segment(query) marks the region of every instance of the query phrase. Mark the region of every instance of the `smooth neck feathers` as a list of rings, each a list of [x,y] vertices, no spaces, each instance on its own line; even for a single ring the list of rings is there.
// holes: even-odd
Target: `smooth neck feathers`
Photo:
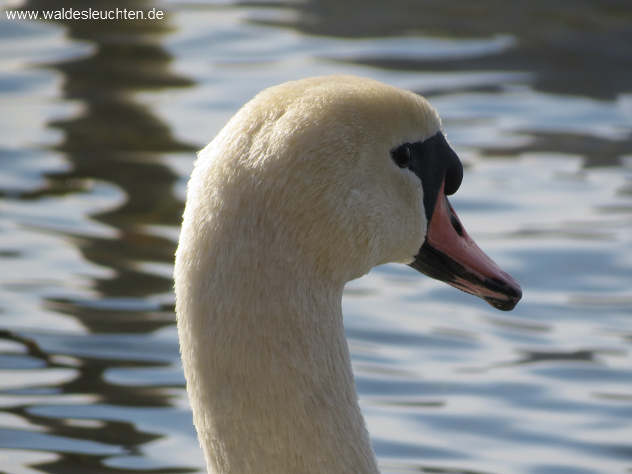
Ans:
[[[304,256],[306,250],[295,245],[290,231],[280,229],[258,212],[246,212],[247,204],[241,200],[220,199],[203,193],[199,199],[206,205],[186,207],[194,216],[186,216],[177,257],[176,278],[178,325],[183,363],[196,426],[210,473],[262,474],[319,473],[377,473],[375,461],[358,404],[341,313],[342,278],[333,278]],[[217,200],[218,208],[209,210],[207,203]],[[197,218],[202,208],[212,218]],[[192,195],[197,184],[194,178],[189,190]],[[227,218],[238,213],[239,219]]]
[[[211,473],[269,474],[298,473],[377,473],[375,462],[358,404],[342,321],[341,302],[342,286],[307,278],[294,278],[280,269],[244,278],[238,262],[234,269],[224,261],[220,275],[205,284],[205,296],[182,305],[179,312],[188,314],[178,320],[184,365],[195,422]]]

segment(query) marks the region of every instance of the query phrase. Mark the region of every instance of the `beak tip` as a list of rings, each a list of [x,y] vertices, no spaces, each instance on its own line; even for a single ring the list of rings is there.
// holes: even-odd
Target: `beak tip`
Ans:
[[[485,301],[495,308],[504,311],[509,311],[513,310],[522,297],[522,291],[519,285],[514,282],[514,284],[510,286],[508,285],[503,292],[506,298],[502,299],[494,297],[484,297]]]
[[[484,281],[484,287],[493,291],[497,294],[493,296],[483,296],[484,300],[496,308],[504,311],[508,311],[513,309],[522,297],[522,291],[520,285],[508,274],[502,271],[496,277],[486,278]]]

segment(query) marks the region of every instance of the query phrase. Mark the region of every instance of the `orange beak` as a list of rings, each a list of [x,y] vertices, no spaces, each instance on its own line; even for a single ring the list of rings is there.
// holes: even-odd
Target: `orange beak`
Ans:
[[[518,283],[479,248],[466,231],[445,195],[445,183],[442,183],[429,224],[425,241],[411,266],[419,271],[449,284],[468,293],[481,297],[498,309],[507,311],[513,309],[523,295]]]

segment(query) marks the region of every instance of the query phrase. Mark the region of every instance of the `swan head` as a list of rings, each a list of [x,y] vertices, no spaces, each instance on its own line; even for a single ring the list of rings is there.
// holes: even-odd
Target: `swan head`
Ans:
[[[198,209],[187,208],[186,212],[197,212],[196,220],[207,221],[193,232],[222,244],[218,234],[226,233],[228,240],[241,239],[241,254],[252,260],[252,270],[265,272],[266,265],[281,265],[294,272],[312,272],[321,277],[347,281],[365,274],[374,266],[389,262],[400,262],[484,299],[499,309],[511,310],[522,296],[517,283],[480,250],[464,229],[447,198],[459,188],[463,175],[461,162],[443,135],[439,115],[422,96],[368,79],[346,76],[328,76],[290,82],[264,90],[240,110],[213,141],[199,155],[188,193],[203,193],[193,199]]]

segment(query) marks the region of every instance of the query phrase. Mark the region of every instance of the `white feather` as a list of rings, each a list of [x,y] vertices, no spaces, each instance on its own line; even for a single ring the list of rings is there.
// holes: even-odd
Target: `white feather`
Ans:
[[[198,156],[188,187],[186,206],[175,266],[176,307],[182,358],[195,423],[210,474],[377,473],[376,463],[358,404],[342,319],[341,302],[344,283],[367,272],[375,265],[393,261],[410,262],[423,242],[426,230],[420,181],[412,172],[398,168],[388,154],[398,143],[420,141],[438,132],[441,123],[434,109],[420,96],[370,80],[346,76],[329,76],[295,81],[264,90],[242,108]]]

